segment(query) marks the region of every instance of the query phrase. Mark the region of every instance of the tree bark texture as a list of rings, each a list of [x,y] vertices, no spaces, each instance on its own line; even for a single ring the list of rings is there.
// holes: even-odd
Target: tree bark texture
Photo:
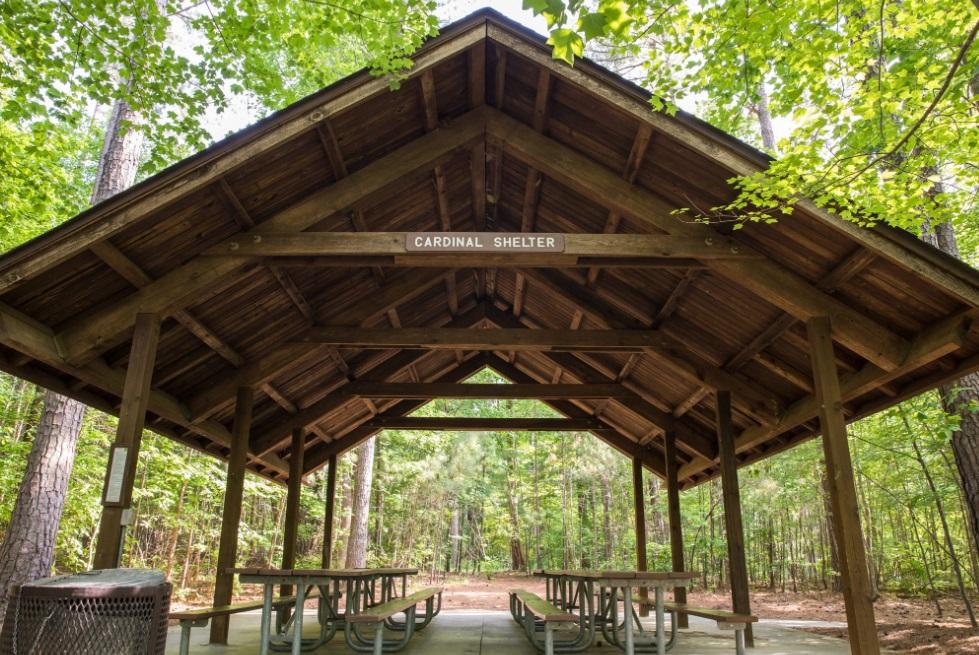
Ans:
[[[5,613],[7,598],[6,592],[11,585],[20,584],[49,575],[53,565],[57,534],[63,510],[85,406],[49,391],[45,398],[45,406],[12,514],[6,537],[0,547],[0,588],[4,592],[0,598],[0,625]]]
[[[372,437],[358,447],[352,507],[350,531],[345,566],[347,568],[361,568],[365,567],[368,536],[368,522],[373,473],[373,468],[376,437]]]
[[[12,584],[22,583],[49,574],[54,560],[55,538],[59,527],[69,480],[86,407],[80,402],[50,391],[45,394],[41,416],[9,527],[0,551],[0,589],[5,591]],[[130,186],[135,178],[143,137],[141,131],[124,129],[127,123],[135,124],[136,118],[127,103],[119,101],[114,105],[107,125],[91,202],[97,204]],[[6,600],[5,592],[0,600],[0,624],[3,617]]]

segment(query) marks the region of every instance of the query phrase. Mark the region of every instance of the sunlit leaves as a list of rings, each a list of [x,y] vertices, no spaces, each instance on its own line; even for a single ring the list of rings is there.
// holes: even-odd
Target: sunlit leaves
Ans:
[[[653,110],[672,111],[679,103],[695,104],[706,119],[740,138],[759,143],[756,109],[762,84],[769,92],[771,114],[786,137],[778,146],[779,161],[765,174],[736,181],[741,194],[735,202],[697,212],[706,220],[766,220],[783,216],[795,198],[808,197],[822,207],[861,223],[885,222],[917,232],[922,224],[953,220],[962,231],[976,223],[979,149],[979,60],[974,46],[933,110],[929,109],[941,90],[968,33],[978,18],[970,2],[938,5],[927,0],[887,3],[847,0],[829,4],[815,0],[786,3],[746,3],[741,0],[705,0],[695,3],[668,0],[636,0],[614,3],[594,0],[582,3],[541,3],[533,8],[553,20],[555,30],[574,30],[587,45],[598,44],[628,61],[642,63],[640,80],[654,95]],[[617,31],[607,9],[614,6],[629,28]],[[571,54],[566,46],[554,54],[564,60]],[[559,45],[572,39],[563,31]]]

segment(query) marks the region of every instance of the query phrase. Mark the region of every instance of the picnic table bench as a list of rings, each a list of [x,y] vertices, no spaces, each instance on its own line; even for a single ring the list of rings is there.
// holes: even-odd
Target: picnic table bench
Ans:
[[[577,622],[575,615],[560,609],[550,602],[530,592],[520,589],[509,590],[511,613],[516,621],[523,626],[526,636],[535,647],[544,651],[545,655],[554,655],[555,647],[554,629],[557,624]],[[556,645],[563,649],[576,644],[578,639],[562,640]],[[542,628],[544,635],[543,641],[537,637],[538,627]]]
[[[229,616],[240,613],[263,609],[264,600],[254,600],[241,602],[222,606],[180,610],[169,613],[168,618],[179,622],[181,633],[179,655],[188,655],[190,643],[191,629],[195,627],[205,627],[212,618],[223,616]],[[279,597],[273,600],[272,605],[274,609],[283,609],[295,605],[296,595]],[[316,592],[312,591],[306,598],[315,597]]]
[[[345,639],[348,646],[358,652],[371,652],[376,655],[386,652],[396,652],[404,648],[416,630],[422,630],[438,612],[434,610],[434,603],[437,596],[441,606],[441,596],[443,589],[439,587],[432,587],[419,590],[409,595],[371,606],[360,612],[348,613],[346,619]],[[406,618],[402,628],[402,637],[396,640],[384,640],[384,626],[390,622],[395,615],[403,612]],[[376,628],[373,636],[370,640],[362,636],[358,629],[358,624],[373,624]],[[426,605],[425,615],[421,622],[416,621],[417,605],[423,601]]]
[[[758,618],[749,614],[741,614],[725,610],[695,607],[682,603],[665,602],[665,609],[673,614],[674,618],[673,624],[675,632],[675,616],[680,613],[699,617],[714,620],[719,628],[735,630],[735,646],[737,655],[745,655],[745,638],[744,634],[747,624],[757,622]]]

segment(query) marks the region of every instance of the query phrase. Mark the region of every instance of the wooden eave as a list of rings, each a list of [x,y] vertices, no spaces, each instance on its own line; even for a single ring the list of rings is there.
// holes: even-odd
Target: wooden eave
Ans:
[[[236,386],[248,384],[257,390],[248,467],[273,480],[287,479],[290,427],[305,426],[307,473],[377,431],[376,426],[423,406],[425,399],[362,396],[343,391],[363,381],[397,383],[460,382],[488,366],[516,384],[622,385],[615,398],[543,399],[565,417],[600,422],[593,434],[663,475],[665,429],[676,430],[685,488],[717,476],[713,389],[731,388],[739,462],[747,465],[816,435],[808,346],[801,318],[830,312],[847,413],[851,421],[979,368],[979,336],[971,325],[979,304],[979,272],[907,234],[886,226],[864,229],[805,203],[776,225],[749,225],[739,231],[681,224],[668,210],[682,206],[707,206],[733,197],[726,179],[767,166],[767,156],[685,113],[672,117],[651,112],[645,91],[587,61],[570,68],[553,60],[542,38],[487,10],[449,26],[416,53],[413,73],[395,89],[365,73],[355,74],[131,188],[0,258],[0,368],[116,415],[136,312],[165,313],[146,425],[159,433],[219,457],[227,457]],[[670,257],[621,266],[605,259],[593,264],[494,265],[461,258],[442,267],[421,266],[379,250],[363,257],[235,250],[231,246],[271,232],[391,233],[445,230],[677,236],[679,241],[732,244],[745,258]],[[332,345],[310,341],[313,326],[375,329],[436,328],[653,331],[663,339],[642,352],[395,348]]]

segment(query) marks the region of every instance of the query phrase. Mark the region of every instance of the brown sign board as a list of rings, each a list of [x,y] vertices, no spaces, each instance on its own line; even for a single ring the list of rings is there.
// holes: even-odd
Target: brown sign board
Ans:
[[[549,253],[560,253],[565,251],[564,235],[556,233],[515,233],[493,232],[412,232],[405,235],[405,247],[408,252],[438,252],[443,253],[466,252],[491,252],[514,253],[532,252]]]

